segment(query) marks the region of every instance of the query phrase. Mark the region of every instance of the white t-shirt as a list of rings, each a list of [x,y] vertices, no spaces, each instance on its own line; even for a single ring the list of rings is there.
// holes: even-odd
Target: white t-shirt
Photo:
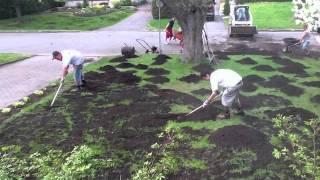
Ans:
[[[211,73],[210,78],[210,82],[212,91],[220,91],[220,92],[227,88],[233,87],[237,85],[242,79],[242,77],[237,73],[229,69],[219,69]]]
[[[78,51],[74,50],[63,50],[62,52],[61,50],[62,58],[63,68],[67,67],[69,65],[79,65],[84,63],[84,58],[82,54]]]

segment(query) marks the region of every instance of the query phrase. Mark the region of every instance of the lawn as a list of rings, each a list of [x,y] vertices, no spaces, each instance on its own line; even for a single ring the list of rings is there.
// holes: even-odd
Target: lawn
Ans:
[[[311,58],[298,59],[294,57],[282,57],[271,54],[256,55],[246,54],[231,55],[226,52],[222,56],[224,60],[216,66],[204,62],[200,64],[181,63],[178,56],[166,56],[146,55],[129,59],[121,58],[105,58],[98,62],[85,67],[87,86],[83,91],[76,91],[72,84],[71,75],[67,80],[63,92],[59,95],[53,108],[48,107],[53,95],[48,95],[35,104],[29,105],[20,112],[5,114],[0,114],[0,151],[3,156],[0,160],[0,177],[5,178],[33,177],[54,179],[59,176],[68,179],[155,179],[162,176],[168,179],[191,179],[195,176],[199,179],[231,179],[235,178],[248,179],[299,179],[288,166],[288,161],[274,159],[272,155],[273,147],[280,141],[276,139],[272,119],[278,114],[293,115],[299,127],[304,120],[320,117],[319,87],[319,60]],[[233,114],[230,120],[217,120],[216,116],[221,110],[221,103],[215,103],[188,117],[183,116],[201,104],[211,92],[209,82],[199,79],[198,72],[215,68],[230,68],[238,72],[243,76],[244,86],[241,92],[241,99],[246,115],[240,116]]]
[[[159,29],[159,20],[157,19],[153,19],[149,21],[148,25],[148,29],[152,30],[153,31],[158,31]],[[169,21],[169,19],[165,18],[167,19],[160,19],[160,26],[161,31],[165,31],[164,30]],[[174,27],[174,31],[175,30],[177,31],[179,28],[179,26],[176,20]]]
[[[13,53],[0,53],[0,65],[17,61],[30,57],[30,56],[25,55],[21,54]]]
[[[121,8],[107,14],[98,16],[88,17],[82,17],[76,16],[71,12],[61,12],[45,13],[33,15],[27,15],[23,17],[23,23],[18,23],[16,19],[12,19],[0,20],[0,30],[92,30],[113,25],[114,24],[131,15],[135,11],[131,8]]]
[[[303,27],[300,25],[296,25],[295,22],[294,18],[294,14],[292,10],[293,7],[292,2],[261,2],[257,3],[248,3],[249,7],[250,5],[250,10],[252,14],[254,22],[258,29],[300,29]]]

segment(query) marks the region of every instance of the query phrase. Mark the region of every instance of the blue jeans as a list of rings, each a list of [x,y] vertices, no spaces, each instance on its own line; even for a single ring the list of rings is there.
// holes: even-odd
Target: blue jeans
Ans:
[[[310,41],[307,40],[303,42],[300,46],[303,50],[304,50],[309,47]]]
[[[81,65],[75,65],[73,66],[74,70],[74,79],[77,86],[83,85],[82,84],[82,80],[84,80],[83,71],[82,73],[83,65],[84,64],[79,64]]]

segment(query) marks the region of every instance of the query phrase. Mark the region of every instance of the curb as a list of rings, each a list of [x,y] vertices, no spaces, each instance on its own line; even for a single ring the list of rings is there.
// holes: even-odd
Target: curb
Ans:
[[[257,29],[257,31],[270,32],[301,32],[304,30],[302,29]]]
[[[76,32],[83,32],[79,30],[0,30],[0,33],[61,33]]]

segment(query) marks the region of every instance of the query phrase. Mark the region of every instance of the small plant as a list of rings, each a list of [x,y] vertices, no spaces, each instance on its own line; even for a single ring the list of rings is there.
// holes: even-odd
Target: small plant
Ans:
[[[303,125],[299,126],[297,124],[291,116],[287,117],[279,115],[273,119],[274,126],[278,131],[277,136],[280,140],[280,142],[273,151],[273,156],[277,159],[282,159],[288,163],[290,168],[293,170],[295,175],[300,177],[304,179],[312,179],[316,180],[320,179],[320,151],[319,147],[320,129],[320,121],[313,119],[305,121]]]
[[[28,97],[23,97],[22,99],[25,103],[30,101],[30,98]]]
[[[21,107],[26,104],[25,103],[24,101],[17,101],[19,102],[16,102],[12,105],[16,108]]]
[[[42,90],[38,90],[33,93],[39,96],[43,95],[44,93]]]
[[[132,177],[133,180],[151,180],[149,179],[157,180],[161,180],[166,179],[166,176],[177,171],[181,165],[182,164],[180,159],[173,154],[170,150],[177,147],[177,142],[178,138],[174,136],[172,132],[168,132],[170,133],[162,133],[158,135],[158,137],[163,138],[164,142],[159,144],[160,143],[156,143],[150,146],[155,151],[146,154],[145,157],[146,160],[142,163],[138,169],[136,169]]]
[[[2,113],[7,114],[5,113],[10,113],[11,112],[11,108],[2,108],[1,111]]]
[[[231,158],[226,161],[226,165],[233,168],[232,169],[231,172],[234,173],[239,174],[243,174],[243,173],[252,171],[254,166],[253,164],[257,159],[256,153],[251,150],[247,149],[243,149],[241,150],[233,150],[232,158]]]

